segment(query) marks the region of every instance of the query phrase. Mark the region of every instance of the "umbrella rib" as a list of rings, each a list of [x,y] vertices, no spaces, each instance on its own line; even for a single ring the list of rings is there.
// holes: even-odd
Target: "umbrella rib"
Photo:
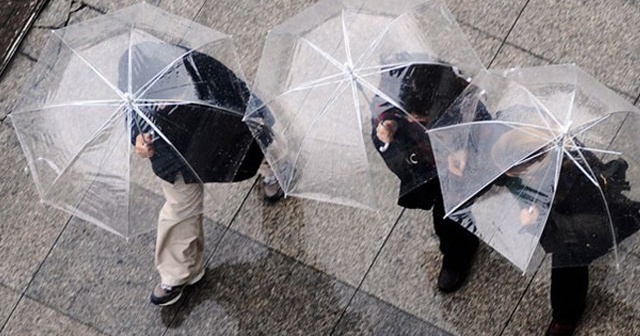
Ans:
[[[592,120],[589,125],[582,128],[577,132],[571,135],[573,136],[577,136],[587,131],[610,118],[610,113],[599,118]]]
[[[351,79],[350,84],[354,106],[355,112],[356,110],[356,115],[358,122],[359,130],[361,134],[363,130],[362,127],[362,118],[359,101],[357,93],[358,89],[358,86],[356,81]]]
[[[163,104],[175,106],[176,105],[197,105],[214,109],[232,115],[236,116],[240,115],[244,115],[244,113],[224,107],[216,105],[211,104],[203,101],[196,101],[176,99],[155,99],[147,100],[143,99],[141,100],[137,100],[135,105],[140,106],[153,106],[159,104]]]
[[[265,106],[270,102],[276,100],[277,98],[293,92],[316,88],[322,86],[341,83],[344,79],[335,81],[332,81],[325,83],[322,82],[335,78],[333,77],[338,78],[345,75],[346,71],[345,70],[344,65],[340,64],[337,60],[323,50],[305,37],[301,37],[300,40],[307,44],[314,50],[323,57],[338,68],[341,72],[337,74],[321,78],[311,81],[303,83],[299,86],[288,90],[267,101],[263,101],[263,103],[258,108],[254,109],[254,111],[259,109]]]
[[[169,145],[174,152],[183,162],[198,181],[200,184],[204,184],[200,177],[182,154],[166,136],[162,132],[148,116],[141,111],[139,107],[132,103],[132,108],[143,120],[145,122],[154,130],[159,137],[165,141],[165,143]]]
[[[301,40],[306,43],[314,50],[322,56],[328,61],[340,69],[343,73],[346,72],[345,66],[341,64],[334,58],[315,44],[306,38],[302,36]]]
[[[598,188],[600,189],[600,186],[598,182],[593,176],[593,171],[589,168],[590,173],[586,171],[586,169],[570,154],[566,148],[563,148],[563,151],[565,154],[578,168],[590,181],[593,184]],[[588,165],[580,149],[577,149],[577,151],[586,164],[584,165]]]
[[[524,123],[512,121],[498,120],[480,120],[476,121],[463,122],[458,124],[449,125],[431,129],[430,128],[429,132],[437,132],[451,129],[456,128],[481,124],[500,124],[512,126],[514,127],[512,128],[529,127],[549,131],[550,129],[542,126],[529,124],[530,123]]]
[[[458,202],[458,204],[452,207],[452,209],[445,213],[444,218],[448,218],[449,217],[463,205],[465,204],[474,197],[475,197],[475,193],[474,195],[469,196]],[[502,173],[489,179],[489,181],[480,187],[478,190],[482,190],[492,183],[499,177],[503,174]]]
[[[132,94],[133,88],[133,58],[132,54],[133,44],[133,40],[134,22],[131,22],[130,30],[129,35],[128,59],[128,65],[127,92]],[[140,135],[142,134],[142,130],[139,122],[134,120],[135,126]],[[130,190],[131,186],[127,184],[127,202],[131,202],[130,195]],[[128,211],[127,215],[129,219],[131,215],[131,211],[128,207],[127,211]],[[133,137],[130,134],[129,137]],[[143,140],[143,142],[147,142]]]
[[[114,120],[121,112],[122,108],[118,108],[89,138],[85,143],[83,143],[79,149],[69,161],[69,162],[56,177],[47,191],[43,193],[43,196],[46,196],[51,189],[58,181],[62,176],[63,174],[67,172],[70,168],[78,159],[80,155],[89,144]]]
[[[573,107],[574,105],[575,100],[576,96],[576,90],[573,90],[571,93],[571,97],[570,104],[569,106]],[[573,112],[573,108],[569,108],[569,114],[567,120],[571,121],[572,119]],[[568,132],[568,127],[570,127],[570,123],[567,127],[566,132]],[[577,87],[577,77],[576,79],[576,83],[574,87]],[[575,76],[575,73],[574,74]]]
[[[547,108],[542,102],[525,87],[517,82],[513,82],[519,86],[528,93],[528,96],[539,106],[540,106],[542,111],[553,120],[556,124],[557,125],[563,125]],[[548,128],[551,129],[551,125],[548,124],[546,118],[542,118]],[[540,110],[541,109],[535,109],[539,114]]]
[[[532,201],[532,203],[535,203],[538,199],[538,197],[543,193],[541,192],[537,192],[535,195],[535,196]],[[545,181],[548,173],[549,173],[549,169],[546,169],[546,170],[543,177],[541,181]],[[553,192],[550,198],[549,205],[550,206],[551,206],[553,198]],[[550,149],[545,152],[547,153],[552,150]],[[535,157],[538,157],[544,154],[540,154]],[[556,155],[559,156],[561,155]],[[560,159],[559,157],[558,160]],[[527,161],[529,161],[528,159]],[[557,185],[556,183],[555,185]]]
[[[377,95],[384,99],[386,101],[390,103],[404,113],[408,115],[409,115],[409,112],[404,109],[405,108],[399,105],[395,100],[384,93],[357,74],[355,76],[357,80],[358,84],[359,84],[367,88]]]
[[[528,160],[524,161],[520,160],[493,177],[489,178],[487,182],[479,187],[478,190],[482,190],[494,182],[498,178],[504,174],[507,171],[513,167],[535,158],[534,156]],[[459,209],[463,205],[476,195],[471,195],[458,202],[452,209],[445,213],[444,217],[446,218]],[[435,130],[442,130],[442,128],[434,129]],[[551,150],[552,149],[547,149],[547,152]],[[538,156],[543,154],[541,152]],[[428,132],[432,132],[429,129]],[[456,125],[451,125],[454,126]]]
[[[36,112],[41,110],[72,106],[119,106],[122,104],[122,100],[92,100],[90,101],[71,101],[66,103],[51,105],[47,105],[36,108],[29,109],[25,110],[16,111],[15,113],[23,113]]]
[[[348,80],[343,80],[337,83],[339,83],[339,84],[333,91],[329,96],[330,97],[335,94],[340,90],[340,87]],[[293,91],[290,91],[283,93],[272,99],[270,102],[275,100],[279,97],[281,97],[290,92],[294,92]],[[289,129],[287,128],[291,125],[293,125],[293,121],[292,119],[291,123],[289,126],[285,127],[284,131],[286,132]],[[266,106],[266,103],[262,105],[262,106]],[[331,102],[329,101],[326,103],[328,104]],[[322,113],[322,112],[323,111],[319,112]]]
[[[348,86],[343,83],[335,89],[335,93],[330,100],[328,100],[324,107],[314,118],[310,126],[306,130],[301,143],[299,149],[296,154],[293,164],[295,166],[297,163],[305,143],[307,140],[311,131],[315,127],[313,127],[322,117],[326,115],[326,114],[335,103],[340,95]]]
[[[58,37],[63,44],[70,50],[84,63],[92,70],[94,71],[97,76],[119,96],[125,101],[125,94],[115,86],[95,67],[85,58],[78,52],[67,43],[64,39],[54,32],[54,36]]]
[[[315,80],[303,83],[297,86],[279,94],[275,97],[268,101],[264,101],[259,107],[255,108],[251,112],[258,110],[265,106],[270,102],[278,98],[289,94],[294,92],[308,90],[335,84],[340,84],[346,80],[343,73],[337,73],[339,74],[332,75]],[[335,78],[338,80],[333,80]]]
[[[415,64],[439,64],[449,66],[451,66],[443,63],[433,62],[419,62],[412,61],[408,62],[402,62],[386,65],[384,67],[378,66],[373,66],[361,68],[358,68],[358,72],[361,77],[365,77],[379,74],[405,68]],[[367,71],[367,74],[362,72]]]
[[[133,97],[138,97],[144,95],[153,85],[159,81],[162,76],[166,74],[169,69],[180,60],[185,56],[192,52],[195,49],[192,49],[182,54],[168,64],[146,83],[142,86],[134,93]]]
[[[346,80],[343,73],[338,74],[329,76],[321,78],[316,80],[303,83],[280,94],[280,96],[293,92],[307,90],[334,84],[340,83]]]
[[[341,16],[342,29],[344,44],[345,42],[345,49],[347,60],[348,67],[353,68],[353,63],[348,35],[345,18],[345,11],[342,7]]]
[[[384,37],[388,32],[393,25],[401,19],[408,15],[417,7],[415,7],[410,10],[404,12],[400,15],[395,18],[385,26],[384,30],[382,30],[366,50],[362,54],[359,59],[354,63],[358,65],[363,63],[370,57],[374,50],[381,42]],[[441,40],[445,40],[444,38]],[[356,67],[358,66],[353,66]]]
[[[573,162],[578,168],[594,185],[602,197],[603,203],[607,217],[609,226],[609,230],[611,234],[612,240],[612,246],[614,253],[616,263],[619,267],[619,260],[616,237],[615,234],[615,228],[613,225],[613,220],[610,211],[607,199],[598,181],[594,180],[593,175],[592,177],[593,172],[589,166],[586,159],[579,148],[577,151],[578,153],[591,173],[590,175],[573,157],[565,148],[564,152]]]
[[[405,16],[410,12],[408,10],[397,17],[387,24],[384,28],[373,41],[370,45],[362,54],[356,62],[357,65],[364,63],[371,55],[376,47],[379,45],[383,38],[388,32],[393,24]]]
[[[139,97],[145,94],[165,73],[176,63],[187,55],[191,54],[193,52],[202,48],[208,44],[214,41],[210,41],[200,45],[194,48],[188,50],[179,56],[174,60],[167,65],[145,84],[141,87],[138,90],[134,95],[134,97]]]
[[[380,74],[385,72],[389,72],[394,70],[401,69],[414,65],[418,64],[423,65],[439,65],[451,67],[456,71],[459,71],[455,67],[450,64],[447,64],[443,62],[431,61],[409,61],[405,62],[401,62],[384,65],[384,67],[378,66],[380,65],[358,68],[358,72],[361,77],[365,77]],[[367,73],[363,73],[363,71],[367,71]],[[461,75],[458,73],[459,77]]]
[[[131,93],[133,89],[133,76],[132,59],[133,37],[133,32],[134,24],[132,21],[131,24],[129,34],[129,46],[127,51],[128,55],[128,64],[127,69],[128,73],[127,80],[127,93]]]
[[[579,146],[574,144],[569,147],[572,149],[577,149],[586,150],[591,152],[598,153],[614,155],[618,155],[618,156],[622,155],[622,152],[607,150],[588,147]]]
[[[510,84],[516,86],[521,89],[527,93],[527,97],[535,103],[538,108],[534,108],[536,113],[540,114],[540,109],[545,113],[540,116],[548,115],[556,124],[556,125],[560,125],[564,126],[546,107],[542,102],[523,85],[515,81],[511,81]],[[546,118],[541,118],[546,125],[548,130],[552,128],[548,123]],[[526,125],[522,124],[525,126],[533,126],[531,125]],[[565,128],[567,127],[562,127]]]
[[[585,127],[578,132],[575,133],[574,136],[579,135],[585,132],[591,128],[611,117],[610,116],[614,113],[629,113],[629,111],[620,110],[622,111],[618,111],[612,112],[598,119],[593,121],[592,124],[587,127]],[[584,147],[593,152],[617,155],[621,156],[623,153],[621,152],[604,150],[602,149],[588,148]],[[623,124],[622,122],[616,131],[616,135],[619,132]],[[611,145],[611,143],[615,137],[613,137],[609,145]],[[628,114],[625,118],[625,121],[628,117]]]

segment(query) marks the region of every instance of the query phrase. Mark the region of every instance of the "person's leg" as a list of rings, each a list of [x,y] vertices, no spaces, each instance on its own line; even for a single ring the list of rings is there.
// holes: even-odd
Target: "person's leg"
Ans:
[[[438,288],[445,292],[451,292],[457,290],[464,282],[467,276],[479,243],[479,238],[456,222],[450,219],[444,217],[445,213],[443,201],[441,196],[435,198],[432,212],[435,231],[439,238],[440,242],[440,249],[443,255],[443,262],[438,281]]]
[[[181,176],[178,176],[174,184],[162,181],[162,188],[166,201],[159,215],[155,256],[155,264],[161,278],[161,284],[156,287],[151,297],[152,303],[160,305],[168,305],[176,302],[179,298],[185,285],[194,283],[200,280],[204,274],[203,264],[204,244],[203,215],[203,186],[199,184],[185,184]]]
[[[578,322],[582,315],[586,306],[586,301],[589,283],[589,275],[588,266],[579,266],[575,267],[553,267],[551,273],[551,286],[550,295],[553,320],[547,331],[547,335],[551,336],[558,335],[572,335]]]
[[[263,177],[262,184],[264,198],[269,201],[274,202],[279,200],[284,197],[284,192],[281,187],[274,173],[266,159],[263,160],[259,169],[259,174]]]

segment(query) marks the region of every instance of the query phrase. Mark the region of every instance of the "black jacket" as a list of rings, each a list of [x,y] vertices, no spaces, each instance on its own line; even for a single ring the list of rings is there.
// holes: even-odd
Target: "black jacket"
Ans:
[[[428,120],[422,125],[408,121],[405,113],[377,95],[372,105],[373,113],[377,118],[372,119],[372,140],[377,149],[385,145],[376,137],[376,126],[384,120],[393,120],[398,124],[398,128],[387,150],[379,152],[388,167],[400,180],[398,205],[409,208],[431,209],[434,201],[441,193],[431,146],[426,130],[441,116],[469,83],[457,74],[451,66],[439,64],[415,64],[404,68],[397,69],[384,73],[380,89],[388,96],[394,99],[408,112],[413,113],[418,112]]]
[[[629,199],[620,192],[629,188],[626,180],[627,163],[622,159],[617,159],[603,164],[592,152],[582,151],[583,155],[596,176],[603,194],[598,189],[570,159],[564,158],[554,200],[547,223],[540,240],[543,247],[547,252],[554,253],[556,262],[564,266],[579,265],[585,265],[608,252],[613,246],[614,238],[617,243],[622,241],[640,229],[640,204]],[[611,222],[605,207],[605,201],[611,216]],[[583,161],[581,157],[573,156],[579,162]]]
[[[640,204],[630,200],[621,193],[629,187],[625,179],[627,164],[621,158],[604,164],[591,152],[584,150],[579,154],[575,151],[570,153],[574,159],[564,158],[556,186],[547,190],[536,190],[527,185],[518,177],[509,177],[505,175],[496,180],[494,184],[508,187],[511,193],[518,195],[522,208],[534,205],[542,209],[548,209],[549,215],[539,242],[547,253],[554,253],[554,266],[576,266],[585,265],[608,252],[613,246],[613,241],[620,242],[640,229]],[[573,159],[584,167],[586,162],[597,178],[602,193],[576,164]]]
[[[177,173],[181,173],[186,183],[209,182],[231,182],[245,180],[255,175],[264,156],[242,119],[250,93],[245,83],[220,62],[205,54],[195,51],[186,54],[185,48],[148,43],[133,46],[132,80],[134,84],[131,92],[135,94],[158,73],[178,54],[180,59],[141,96],[137,97],[138,101],[157,98],[183,98],[187,101],[199,101],[181,105],[139,104],[141,110],[169,142],[155,133],[153,142],[154,156],[150,159],[155,175],[173,184]],[[132,144],[140,132],[157,133],[136,111],[128,110]],[[120,59],[119,86],[124,92],[128,92],[128,52]]]

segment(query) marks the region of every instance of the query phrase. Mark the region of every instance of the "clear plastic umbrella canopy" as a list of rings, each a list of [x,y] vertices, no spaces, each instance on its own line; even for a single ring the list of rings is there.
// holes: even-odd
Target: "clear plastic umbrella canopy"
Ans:
[[[637,131],[640,126],[640,111],[627,101],[573,65],[548,66],[487,71],[477,76],[429,133],[442,187],[447,215],[463,223],[497,251],[525,272],[534,268],[545,252],[553,254],[555,267],[574,266],[601,262],[618,264],[625,253],[634,248],[637,238],[633,235],[640,226],[640,148],[637,141]]]
[[[397,83],[387,83],[387,79],[415,64],[427,64],[451,66],[464,76],[471,76],[484,68],[452,15],[441,1],[323,0],[269,31],[253,89],[258,94],[252,98],[245,118],[258,140],[265,134],[270,134],[269,140],[260,143],[286,194],[328,202],[368,208],[375,207],[384,188],[382,171],[389,171],[380,159],[379,147],[372,140],[374,114],[371,109],[385,103],[407,113],[402,96],[402,79],[395,75]],[[255,110],[266,104],[272,113],[266,115]],[[435,169],[432,176],[424,176],[422,182],[435,176]]]
[[[253,137],[242,121],[249,93],[244,84],[235,74],[239,71],[230,37],[146,4],[140,4],[52,32],[20,101],[10,116],[23,149],[40,196],[47,203],[127,238],[155,228],[158,211],[163,201],[158,177],[172,177],[178,169],[192,184],[212,180],[201,175],[215,169],[215,181],[230,181],[233,177]],[[136,136],[141,133],[150,135],[155,154],[150,161],[136,156],[133,146]],[[203,161],[198,144],[208,140],[206,147],[209,155],[221,157],[216,167]],[[226,139],[231,142],[223,146],[208,136],[219,122],[219,140]]]

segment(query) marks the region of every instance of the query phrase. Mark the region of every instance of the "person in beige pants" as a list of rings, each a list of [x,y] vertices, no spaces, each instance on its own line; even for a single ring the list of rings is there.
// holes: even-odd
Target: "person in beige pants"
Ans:
[[[162,180],[161,185],[166,201],[159,214],[155,254],[155,264],[164,284],[171,286],[194,283],[200,280],[204,274],[203,264],[204,242],[203,215],[203,186],[199,184],[185,184],[182,176],[178,176],[173,184]]]
[[[160,179],[165,202],[159,214],[158,221],[155,254],[155,265],[161,277],[161,283],[155,287],[151,297],[151,302],[160,306],[171,305],[179,300],[185,287],[197,283],[204,275],[204,242],[203,211],[204,189],[202,183],[185,183],[184,178],[178,172],[173,183]],[[149,141],[149,135],[138,135],[136,139],[135,150],[138,155],[143,158],[152,158],[154,154],[153,146],[144,141]]]
[[[242,117],[251,94],[245,83],[223,64],[209,55],[194,50],[151,42],[145,42],[131,46],[131,52],[125,52],[120,59],[118,87],[132,97],[132,103],[124,106],[131,142],[140,157],[149,159],[153,171],[160,181],[165,202],[159,214],[155,255],[155,264],[160,276],[160,283],[154,287],[150,299],[151,303],[161,306],[171,305],[179,300],[185,287],[197,283],[204,275],[204,240],[203,219],[204,183],[224,183],[244,181],[255,176],[265,157]],[[164,99],[152,99],[162,92]],[[150,99],[145,96],[145,92],[150,92]]]
[[[151,302],[160,306],[165,306],[173,304],[179,300],[185,287],[196,283],[202,279],[205,273],[204,266],[204,242],[203,211],[204,189],[202,184],[198,183],[185,184],[183,177],[178,173],[173,183],[160,179],[165,202],[159,214],[157,230],[155,253],[155,265],[161,277],[161,283],[154,290],[151,296]],[[135,150],[140,157],[149,158],[153,157],[153,148],[145,142],[145,136],[137,135]],[[272,176],[269,165],[264,162],[260,166],[260,173],[268,176]],[[273,197],[269,198],[267,191],[263,188],[267,200],[274,201]]]

